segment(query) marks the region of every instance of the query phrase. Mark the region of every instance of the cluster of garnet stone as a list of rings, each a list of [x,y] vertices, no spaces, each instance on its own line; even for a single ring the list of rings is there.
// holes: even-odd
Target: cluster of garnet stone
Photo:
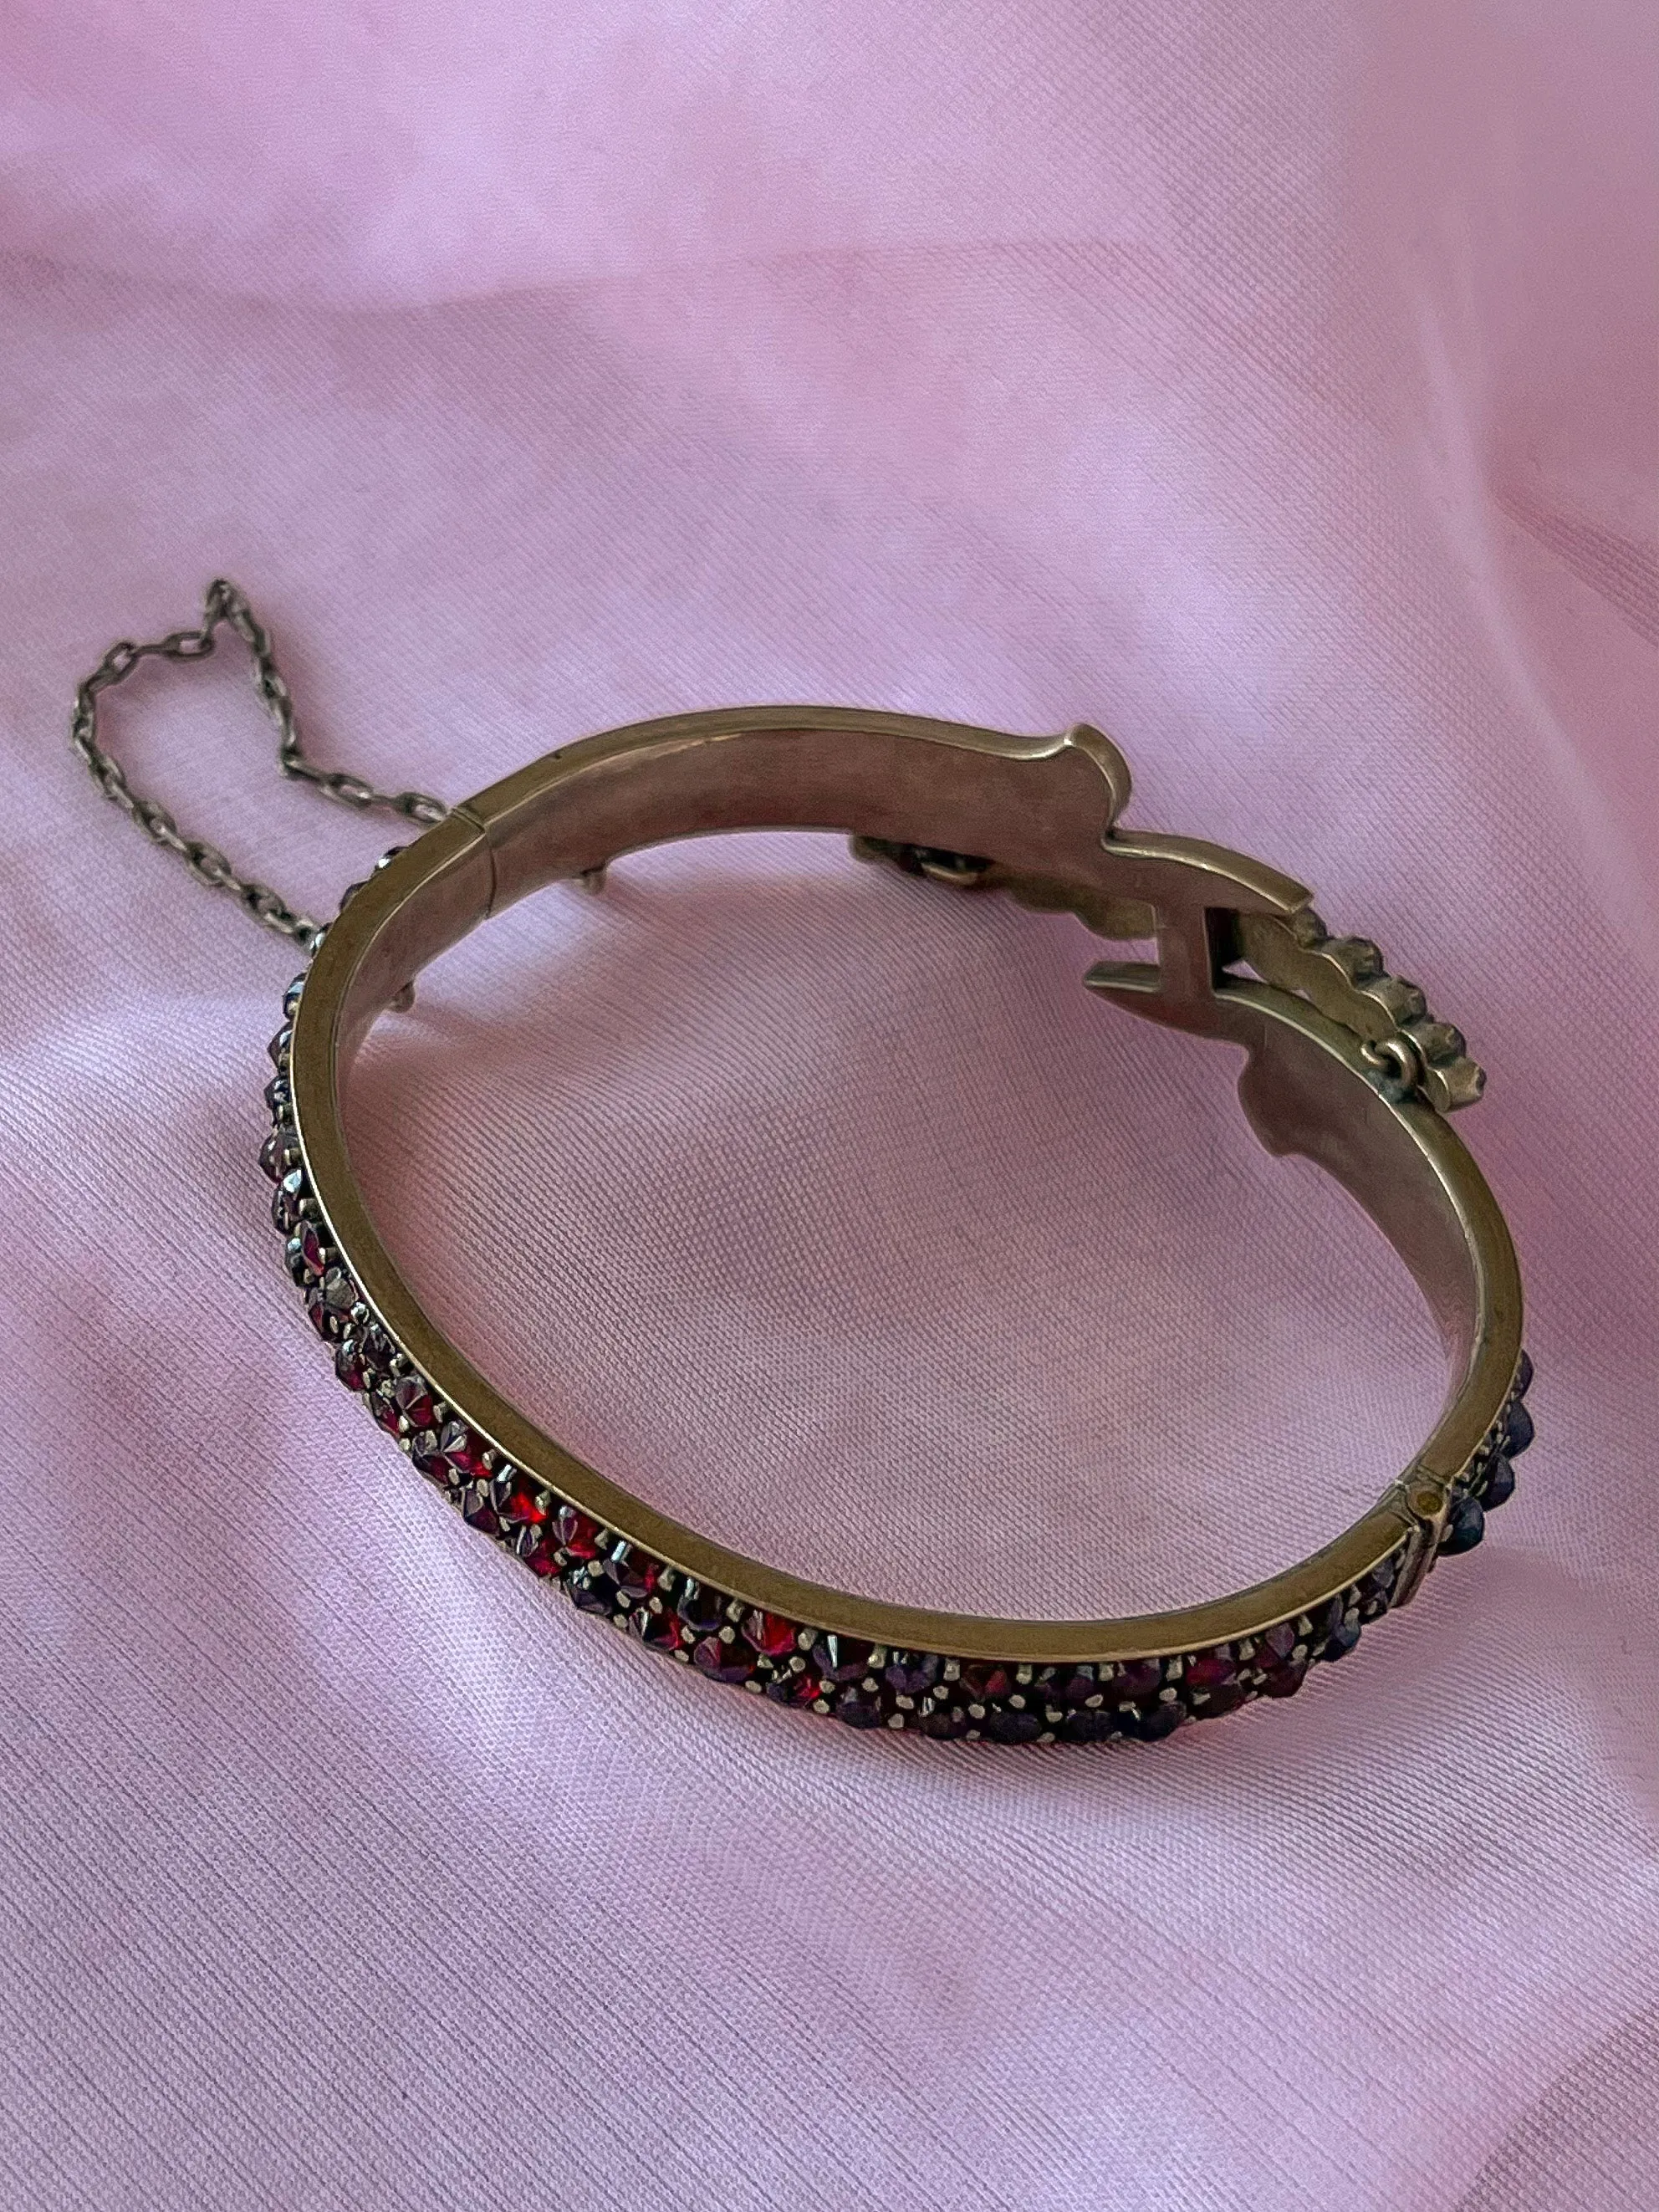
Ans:
[[[1506,1503],[1513,1493],[1516,1481],[1512,1461],[1530,1446],[1534,1432],[1533,1419],[1524,1401],[1533,1378],[1533,1364],[1524,1351],[1505,1405],[1462,1478],[1453,1486],[1449,1509],[1439,1549],[1443,1555],[1470,1550],[1483,1540],[1486,1516]]]
[[[284,1000],[285,1024],[270,1047],[277,1073],[266,1091],[274,1121],[260,1161],[276,1186],[271,1211],[313,1328],[332,1349],[336,1374],[465,1518],[563,1588],[574,1603],[714,1680],[863,1729],[908,1730],[936,1739],[1017,1743],[1163,1738],[1188,1720],[1228,1714],[1250,1699],[1294,1695],[1315,1662],[1340,1659],[1358,1644],[1362,1626],[1388,1611],[1403,1556],[1400,1553],[1319,1607],[1248,1638],[1174,1656],[1040,1667],[896,1649],[825,1632],[752,1607],[674,1568],[512,1465],[440,1396],[368,1308],[340,1254],[331,1246],[303,1170],[288,1081],[289,1044],[302,977]],[[1531,1373],[1524,1359],[1514,1395],[1458,1492],[1443,1550],[1465,1549],[1480,1539],[1480,1517],[1513,1489],[1510,1458],[1531,1439],[1522,1397]]]

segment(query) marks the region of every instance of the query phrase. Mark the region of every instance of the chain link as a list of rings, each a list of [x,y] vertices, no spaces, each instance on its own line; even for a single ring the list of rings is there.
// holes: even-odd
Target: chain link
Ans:
[[[120,763],[100,743],[98,725],[98,696],[121,683],[147,658],[186,662],[210,658],[221,625],[227,626],[246,644],[251,655],[254,688],[278,731],[278,766],[284,775],[309,783],[327,798],[356,811],[382,811],[428,827],[445,819],[449,810],[441,800],[418,792],[384,793],[349,772],[324,769],[306,757],[289,690],[276,661],[270,637],[239,588],[222,577],[207,587],[201,625],[143,643],[118,641],[76,689],[70,732],[72,746],[105,794],[156,844],[179,855],[199,882],[232,895],[257,922],[312,951],[325,927],[290,905],[270,887],[242,876],[217,847],[185,834],[166,807],[134,792]]]

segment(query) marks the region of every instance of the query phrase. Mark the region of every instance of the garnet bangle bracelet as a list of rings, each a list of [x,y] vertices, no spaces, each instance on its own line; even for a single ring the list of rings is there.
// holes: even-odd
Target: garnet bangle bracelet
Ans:
[[[1484,1178],[1446,1118],[1481,1089],[1461,1036],[1362,939],[1329,937],[1303,888],[1261,863],[1199,841],[1121,829],[1129,774],[1115,746],[1091,727],[1037,740],[890,713],[769,707],[672,717],[570,744],[456,807],[354,890],[288,998],[268,1096],[275,1122],[264,1154],[289,1267],[342,1379],[463,1516],[644,1644],[720,1680],[859,1726],[1009,1742],[1165,1735],[1182,1723],[1297,1691],[1313,1662],[1350,1652],[1365,1624],[1413,1597],[1440,1554],[1468,1549],[1514,1485],[1510,1461],[1530,1440],[1520,1283],[1510,1234]],[[663,1516],[562,1448],[496,1393],[422,1310],[374,1229],[350,1164],[341,1121],[341,1085],[371,1024],[428,962],[489,915],[553,880],[600,878],[616,855],[690,834],[788,827],[850,832],[856,854],[955,885],[1075,914],[1102,939],[1157,940],[1157,962],[1102,960],[1084,978],[1090,990],[1139,1015],[1243,1047],[1243,1106],[1269,1152],[1306,1154],[1362,1203],[1407,1263],[1436,1317],[1449,1363],[1449,1391],[1439,1421],[1400,1480],[1345,1534],[1300,1565],[1224,1600],[1133,1619],[1062,1621],[971,1617],[884,1603],[805,1581],[736,1553]]]

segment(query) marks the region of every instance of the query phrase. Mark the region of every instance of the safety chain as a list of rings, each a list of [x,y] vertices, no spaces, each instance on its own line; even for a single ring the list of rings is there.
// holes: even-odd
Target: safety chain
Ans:
[[[155,843],[178,854],[201,883],[231,894],[260,925],[312,951],[325,926],[289,905],[274,889],[240,875],[217,847],[183,833],[166,807],[134,792],[121,765],[99,740],[99,694],[120,684],[147,658],[191,663],[212,656],[221,625],[229,627],[250,650],[255,690],[276,727],[280,772],[313,785],[322,795],[356,811],[383,811],[427,826],[442,821],[449,811],[442,800],[418,792],[384,793],[349,772],[324,769],[306,757],[289,690],[277,666],[269,635],[237,586],[220,577],[206,590],[201,625],[142,644],[123,640],[112,646],[96,667],[77,687],[70,723],[70,742],[104,793]]]

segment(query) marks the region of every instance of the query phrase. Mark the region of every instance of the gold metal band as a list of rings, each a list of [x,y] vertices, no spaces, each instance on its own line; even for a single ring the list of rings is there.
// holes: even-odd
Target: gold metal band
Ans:
[[[781,706],[697,714],[639,725],[556,751],[457,807],[358,889],[326,933],[297,1006],[285,1074],[307,1200],[367,1305],[440,1397],[510,1465],[578,1507],[620,1541],[764,1614],[880,1648],[1036,1667],[1124,1662],[1243,1643],[1308,1615],[1389,1563],[1393,1603],[1409,1600],[1437,1555],[1474,1468],[1496,1447],[1522,1362],[1522,1291],[1510,1234],[1484,1178],[1445,1116],[1478,1095],[1480,1078],[1455,1030],[1431,1018],[1416,987],[1386,974],[1374,945],[1328,935],[1303,887],[1261,863],[1205,842],[1119,828],[1130,776],[1111,740],[1085,726],[1043,739],[874,711]],[[618,854],[689,834],[788,827],[846,831],[861,853],[1077,915],[1103,938],[1157,939],[1157,963],[1100,962],[1085,978],[1091,989],[1136,1013],[1243,1047],[1242,1100],[1269,1151],[1304,1153],[1337,1177],[1369,1212],[1407,1262],[1436,1316],[1449,1358],[1449,1390],[1439,1421],[1400,1480],[1345,1534],[1304,1563],[1233,1596],[1151,1616],[1065,1622],[990,1619],[896,1606],[811,1583],[726,1550],[634,1498],[532,1425],[474,1369],[422,1309],[375,1232],[351,1168],[340,1114],[343,1080],[371,1024],[431,960],[489,915],[555,879],[595,877]]]

